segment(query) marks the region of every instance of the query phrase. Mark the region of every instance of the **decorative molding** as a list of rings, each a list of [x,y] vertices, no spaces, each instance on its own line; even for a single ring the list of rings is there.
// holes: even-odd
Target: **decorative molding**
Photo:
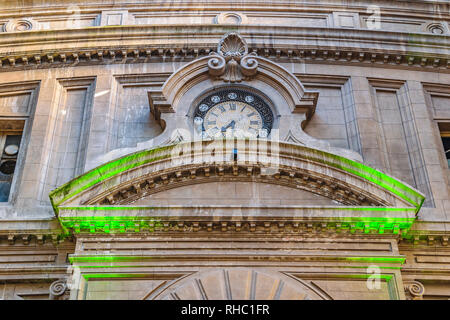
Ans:
[[[246,15],[241,13],[231,12],[223,12],[219,14],[214,18],[214,23],[222,25],[228,25],[226,24],[237,25],[246,24],[248,23],[248,19]]]
[[[424,90],[431,94],[441,94],[447,96],[447,95],[450,96],[450,85],[446,84],[428,83],[422,82],[422,87],[423,85]]]
[[[367,5],[377,4],[383,11],[383,15],[397,17],[400,19],[404,16],[410,17],[412,15],[418,18],[427,19],[433,14],[439,13],[444,19],[449,16],[448,10],[448,1],[444,0],[423,0],[420,2],[410,0],[407,6],[393,5],[385,0],[361,0],[357,2],[343,3],[342,0],[328,0],[328,5],[324,6],[319,4],[313,0],[302,1],[302,6],[293,6],[292,3],[278,2],[255,1],[255,0],[245,2],[233,0],[226,2],[211,2],[202,4],[200,12],[208,14],[217,13],[218,10],[225,10],[231,6],[242,8],[247,12],[255,11],[265,13],[284,13],[289,12],[298,13],[311,12],[330,13],[332,9],[342,11],[358,12],[361,14],[367,14]],[[187,11],[192,8],[192,4],[181,1],[175,1],[167,5],[163,3],[130,2],[126,0],[114,0],[115,6],[134,11],[140,14],[159,13],[163,11]],[[29,5],[18,7],[15,1],[8,1],[1,7],[7,10],[4,15],[13,15],[18,11],[26,13],[33,11],[37,13],[48,13],[47,5],[43,5],[46,3],[53,4],[51,0],[41,1],[42,5]],[[107,10],[111,8],[111,3],[87,3],[80,8],[80,13],[91,12],[95,9],[100,10]],[[73,0],[59,0],[60,6],[56,6],[52,7],[52,13],[58,16],[67,12],[67,7],[73,4]]]
[[[181,17],[179,24],[186,23],[184,19],[194,16],[201,21],[211,21],[213,16],[222,10],[224,14],[230,13],[236,15],[243,14],[236,12],[227,12],[231,6],[243,12],[260,21],[268,16],[283,23],[286,18],[295,20],[314,15],[329,19],[334,13],[358,14],[364,19],[368,18],[367,7],[374,4],[374,1],[360,1],[353,3],[344,3],[335,0],[329,1],[326,7],[311,1],[302,2],[302,6],[293,6],[283,2],[266,3],[258,1],[228,3],[222,2],[203,3],[200,11],[195,5],[176,1],[169,6],[159,3],[143,3],[120,1],[114,2],[116,8],[129,11],[133,15],[139,17],[148,17],[147,23],[152,23],[152,18],[166,18]],[[425,23],[432,17],[444,21],[448,20],[448,2],[431,0],[418,3],[411,1],[408,6],[394,5],[387,5],[385,1],[378,3],[381,11],[382,22],[386,21],[400,25],[404,28],[404,24],[420,27],[420,25]],[[4,11],[1,18],[5,19],[22,15],[32,15],[37,21],[60,21],[65,18],[70,18],[68,14],[74,12],[66,9],[74,4],[66,0],[64,5],[61,1],[59,6],[53,6],[51,2],[46,6],[33,5],[25,6],[14,5],[15,1],[8,1],[3,8],[9,8]],[[80,19],[85,20],[94,12],[109,11],[114,8],[107,4],[93,3],[87,3],[77,8],[76,13]],[[417,28],[405,31],[411,33],[418,32]],[[269,25],[273,22],[268,18],[264,23]],[[227,22],[235,22],[238,18],[234,18]],[[52,12],[47,11],[49,6]],[[288,20],[286,25],[291,25]],[[383,23],[381,27],[385,29]]]
[[[162,113],[171,113],[176,112],[179,101],[186,91],[202,81],[207,81],[211,77],[215,80],[222,80],[226,83],[233,83],[252,79],[268,84],[277,90],[284,99],[292,112],[304,114],[305,120],[309,120],[314,113],[318,98],[319,92],[305,90],[301,82],[290,72],[278,64],[252,53],[248,54],[248,47],[244,39],[234,31],[222,37],[217,46],[217,50],[206,57],[199,58],[179,68],[165,82],[161,89],[149,92],[149,102],[151,110],[156,120],[160,120]]]
[[[128,10],[105,10],[101,12],[100,23],[101,26],[112,26],[123,25],[127,25],[131,24],[130,22]]]
[[[140,181],[133,181],[131,185],[127,185],[120,188],[115,188],[114,193],[87,201],[82,205],[124,205],[129,204],[143,197],[156,193],[186,185],[219,181],[234,181],[253,182],[257,181],[265,183],[270,183],[308,191],[331,199],[345,205],[366,206],[379,206],[388,205],[386,202],[371,195],[363,190],[357,190],[353,187],[348,186],[337,180],[327,181],[321,177],[315,176],[307,172],[299,173],[294,171],[282,170],[273,175],[263,175],[263,168],[243,165],[222,165],[208,164],[203,167],[196,165],[191,167],[187,166],[184,169],[176,168],[172,171],[157,172],[154,175],[142,177]]]
[[[96,79],[96,77],[94,76],[88,76],[88,77],[68,78],[64,78],[58,79],[59,83],[65,88],[88,89],[92,86]]]
[[[443,231],[418,231],[401,227],[401,222],[395,223],[397,232],[390,228],[386,228],[386,223],[381,220],[375,224],[371,222],[365,223],[336,222],[331,218],[329,222],[316,220],[303,221],[299,219],[285,218],[280,217],[267,220],[261,217],[252,222],[248,220],[234,221],[226,217],[212,221],[207,221],[203,218],[196,221],[192,218],[172,217],[166,220],[160,219],[158,223],[154,222],[156,217],[152,216],[146,220],[143,218],[139,220],[139,230],[147,230],[154,233],[163,232],[177,232],[183,230],[189,231],[218,232],[228,231],[243,232],[262,232],[267,231],[278,233],[300,233],[305,235],[309,233],[326,235],[330,233],[336,234],[343,233],[350,235],[379,233],[380,229],[385,234],[395,234],[399,236],[399,243],[405,246],[424,247],[448,247],[449,243],[450,233]],[[11,246],[20,245],[30,246],[36,243],[40,245],[52,243],[55,247],[65,243],[74,241],[74,237],[69,237],[60,229],[54,228],[50,230],[38,230],[34,231],[8,230],[0,234],[0,241],[4,241]],[[90,220],[80,217],[64,221],[71,226],[80,225],[79,232],[91,233],[92,229],[99,233],[103,229],[105,221],[94,218]],[[120,225],[124,226],[123,231],[136,233],[135,223],[125,217],[113,222],[116,227],[110,227],[109,231],[121,232]],[[28,239],[27,245],[23,242],[23,238]],[[182,210],[187,212],[191,210],[187,207]],[[226,229],[221,228],[225,222]],[[270,228],[266,229],[268,223],[270,224]],[[179,226],[184,226],[181,230]]]
[[[256,53],[248,54],[248,46],[244,39],[238,34],[233,32],[225,35],[218,43],[217,52],[210,53],[211,57],[207,63],[210,75],[218,79],[221,79],[225,82],[240,82],[243,80],[249,80],[257,74],[258,62],[255,58]]]
[[[406,245],[413,245],[414,247],[421,246],[431,246],[435,247],[438,246],[447,247],[449,244],[450,232],[446,231],[432,231],[430,227],[430,230],[417,230],[413,229],[409,231],[407,236],[401,241]],[[417,228],[417,223],[424,222],[419,220],[415,222]]]
[[[448,33],[448,30],[444,24],[439,22],[435,22],[427,24],[426,23],[424,30],[427,32],[438,35],[442,35]]]
[[[52,131],[56,130],[65,123],[61,119],[65,117],[65,113],[59,111],[68,107],[73,108],[73,106],[66,106],[66,102],[67,96],[71,94],[71,90],[82,90],[86,98],[82,101],[81,112],[77,121],[81,124],[80,130],[81,136],[77,142],[68,145],[66,151],[70,150],[76,154],[75,159],[71,162],[65,161],[64,167],[73,170],[68,177],[79,175],[84,169],[84,165],[86,160],[87,148],[86,133],[89,132],[92,118],[89,115],[93,103],[96,84],[96,76],[87,76],[89,77],[57,78],[57,88],[54,93],[52,103],[49,107],[51,116],[49,125]],[[54,162],[58,159],[55,153],[46,153],[42,159],[44,166],[41,173],[46,179],[49,175],[54,174],[62,167]],[[49,139],[45,139],[43,145],[43,150],[49,150],[51,145],[64,142],[67,137],[52,133]],[[48,204],[48,191],[44,185],[40,185],[38,189],[38,198],[44,206]],[[54,180],[52,188],[56,187],[57,179]]]
[[[30,97],[26,110],[23,110],[26,112],[0,112],[1,116],[8,116],[4,120],[12,121],[23,121],[33,113],[33,109],[36,97],[39,90],[40,81],[23,81],[19,82],[12,82],[0,84],[0,97],[4,97],[16,95],[29,95]],[[16,122],[15,126],[20,125],[20,124]],[[14,123],[9,124],[14,127]],[[23,125],[21,129],[25,128]]]
[[[194,26],[185,34],[178,31],[175,26],[138,26],[121,26],[97,27],[59,31],[39,31],[22,34],[20,38],[10,37],[9,33],[0,34],[0,48],[10,48],[6,50],[0,50],[0,71],[8,71],[12,68],[25,69],[74,66],[78,65],[156,62],[182,59],[187,60],[209,55],[214,49],[214,39],[223,34],[223,28],[218,25],[210,28],[208,34]],[[345,37],[340,29],[298,27],[257,26],[246,25],[237,27],[242,36],[252,38],[249,52],[254,52],[267,58],[284,60],[299,59],[307,61],[335,64],[365,64],[380,66],[417,68],[421,70],[429,70],[450,68],[450,59],[448,53],[448,35],[417,34],[412,48],[410,38],[403,33],[352,29],[346,29]],[[83,46],[72,45],[70,50],[62,45],[67,41],[72,42],[73,37],[84,39]],[[149,33],[160,41],[156,42],[152,39],[144,44],[126,39],[148,38]],[[285,45],[285,40],[292,41],[293,36],[303,40],[302,44]],[[195,33],[198,41],[186,43],[183,39]],[[267,46],[267,41],[277,34],[276,41]],[[45,46],[34,47],[34,43],[45,43]],[[323,43],[318,43],[313,39],[323,39]],[[164,37],[168,37],[166,46],[160,44],[166,42]],[[384,46],[376,45],[380,42],[388,44]],[[342,47],[343,39],[347,45]],[[172,34],[178,35],[173,39]]]
[[[3,31],[6,32],[18,32],[29,31],[37,29],[37,24],[33,19],[29,18],[24,18],[26,19],[14,19],[10,20],[5,24],[3,26]]]
[[[57,68],[71,67],[81,65],[120,64],[179,61],[181,58],[185,61],[193,60],[198,57],[207,56],[213,49],[207,45],[189,49],[174,48],[176,49],[169,49],[163,46],[159,47],[153,46],[147,48],[122,46],[117,49],[69,50],[47,50],[43,53],[12,55],[0,54],[0,72],[8,71],[12,68],[19,70]],[[394,54],[390,53],[367,52],[358,50],[338,49],[326,49],[328,50],[306,48],[302,50],[286,48],[264,48],[252,47],[251,51],[267,58],[283,61],[292,61],[292,59],[301,59],[308,62],[321,63],[327,63],[333,65],[365,65],[378,67],[401,68],[406,67],[421,71],[440,69],[450,69],[450,58],[425,53],[420,55],[403,53]]]
[[[55,281],[50,285],[49,290],[49,300],[58,300],[65,294],[68,289],[65,278],[64,279]]]
[[[16,229],[18,230],[5,230],[5,232],[0,233],[0,240],[7,240],[8,244],[12,246],[15,245],[26,245],[24,246],[39,244],[37,245],[42,245],[51,243],[56,246],[65,241],[67,237],[63,235],[61,229],[54,228],[51,230],[33,230],[27,231]]]
[[[386,90],[387,89],[392,89],[393,92],[395,92],[402,87],[405,83],[405,81],[400,80],[384,79],[374,78],[368,77],[367,79],[369,83],[373,88],[378,89]]]
[[[404,287],[406,295],[408,300],[422,300],[425,293],[425,288],[421,282],[417,281],[408,281],[404,283]]]
[[[424,231],[419,232],[412,229],[400,228],[401,222],[397,223],[397,232],[380,219],[377,223],[371,222],[367,224],[363,223],[337,222],[332,219],[328,221],[294,219],[281,217],[266,220],[262,217],[252,220],[231,220],[227,217],[220,219],[215,218],[214,221],[207,221],[203,218],[195,220],[195,218],[172,217],[166,220],[161,218],[157,223],[152,215],[147,220],[143,218],[139,220],[139,230],[147,230],[153,233],[164,232],[177,232],[183,230],[188,231],[217,232],[230,231],[248,233],[269,231],[271,233],[300,233],[305,235],[309,233],[326,235],[330,233],[336,234],[340,233],[350,235],[379,233],[382,229],[384,234],[394,234],[399,235],[399,243],[407,247],[414,246],[414,248],[439,247],[445,248],[449,246],[450,232]],[[74,242],[74,237],[69,237],[60,229],[55,228],[51,230],[28,231],[12,230],[0,234],[0,240],[12,246],[18,245],[33,246],[34,244],[45,245],[52,244],[55,248],[63,243]],[[81,217],[68,220],[64,219],[66,225],[74,227],[79,224],[79,232],[90,233],[93,229],[97,233],[103,231],[105,222],[95,218],[90,220]],[[124,226],[123,231],[136,233],[135,224],[138,222],[133,222],[125,217],[121,220],[117,218],[109,228],[109,232],[121,232],[120,224]],[[192,209],[185,207],[184,211],[188,212]],[[267,230],[267,222],[271,228]],[[25,243],[23,239],[29,239]],[[226,228],[222,229],[225,224]]]
[[[358,216],[352,217],[352,207],[319,208],[281,207],[253,207],[237,206],[191,207],[183,206],[161,207],[118,207],[104,206],[102,207],[68,207],[60,209],[61,215],[60,221],[68,233],[79,234],[147,234],[178,233],[208,233],[281,234],[292,235],[297,234],[315,236],[320,235],[325,236],[341,234],[349,236],[368,235],[395,237],[401,237],[409,231],[415,219],[410,212],[379,210],[369,207],[361,207],[356,211]],[[128,216],[120,215],[120,210]]]
[[[334,27],[345,28],[360,28],[360,18],[358,13],[356,12],[339,11],[337,12],[333,12],[333,17]]]

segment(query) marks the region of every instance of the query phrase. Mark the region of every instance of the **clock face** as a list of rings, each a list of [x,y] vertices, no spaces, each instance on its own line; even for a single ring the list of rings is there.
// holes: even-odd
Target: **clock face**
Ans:
[[[197,107],[194,116],[194,125],[197,131],[201,133],[202,137],[218,138],[234,136],[237,137],[250,137],[255,138],[259,137],[266,138],[270,132],[273,121],[273,116],[272,112],[268,106],[261,98],[254,94],[246,91],[228,89],[215,92],[202,100]]]

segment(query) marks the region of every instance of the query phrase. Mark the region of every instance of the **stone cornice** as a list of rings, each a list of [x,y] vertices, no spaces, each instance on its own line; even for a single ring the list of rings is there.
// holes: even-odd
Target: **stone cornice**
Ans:
[[[166,232],[231,232],[307,234],[324,232],[358,234],[380,234],[389,233],[393,234],[406,233],[411,226],[415,219],[414,211],[399,207],[397,211],[393,208],[353,207],[312,207],[278,206],[274,207],[262,206],[181,206],[159,207],[113,207],[109,206],[97,207],[79,206],[77,207],[61,207],[60,212],[60,218],[61,224],[75,234],[82,233],[143,233]]]
[[[448,69],[450,65],[450,36],[426,34],[411,34],[381,31],[357,30],[333,28],[282,27],[272,26],[224,26],[216,25],[184,26],[175,25],[159,26],[153,25],[139,26],[126,26],[96,27],[82,29],[41,31],[34,31],[19,33],[0,33],[0,71],[96,64],[158,62],[164,57],[166,62],[172,59],[189,61],[203,55],[207,55],[215,49],[217,41],[226,32],[237,31],[249,40],[250,51],[257,52],[259,56],[283,59],[311,60],[322,63],[356,63],[361,64],[418,67],[424,70]]]
[[[220,234],[229,236],[238,234],[246,236],[257,235],[285,236],[294,235],[318,237],[326,237],[340,235],[345,235],[350,237],[365,236],[380,237],[380,227],[387,226],[380,221],[370,224],[366,229],[364,222],[354,223],[344,223],[330,220],[326,221],[297,221],[290,219],[269,220],[262,218],[253,221],[239,221],[228,219],[203,220],[195,219],[184,220],[175,218],[162,222],[162,226],[150,220],[146,223],[142,221],[138,223],[139,228],[130,224],[128,219],[114,221],[118,224],[111,234],[131,235],[136,237],[136,230],[139,230],[139,234],[164,235],[180,235],[186,232],[192,232],[199,236],[208,236],[212,233],[216,235]],[[58,246],[74,239],[64,235],[61,229],[55,227],[46,229],[26,230],[15,229],[5,230],[0,235],[0,239],[12,246],[16,244],[28,246],[43,245],[49,243]],[[389,229],[384,228],[383,235],[396,237],[405,248],[409,248],[448,247],[448,241],[450,237],[450,233],[445,231],[424,231],[419,234],[414,230],[400,229],[400,224],[389,225]],[[78,234],[97,236],[104,231],[104,222],[99,224],[99,219],[74,219],[68,223],[78,228]],[[121,232],[121,223],[124,227]],[[90,230],[96,230],[93,234]]]
[[[142,11],[202,11],[214,11],[212,12],[235,10],[244,11],[255,10],[259,11],[278,12],[286,11],[291,12],[330,12],[333,10],[350,10],[354,12],[366,13],[368,5],[379,5],[383,13],[388,13],[407,16],[416,15],[427,17],[437,11],[444,17],[448,6],[448,1],[444,0],[424,0],[420,1],[408,0],[397,0],[394,2],[387,0],[365,0],[355,1],[329,0],[320,2],[312,0],[282,1],[275,1],[271,2],[254,0],[244,2],[237,0],[226,1],[222,0],[194,1],[171,1],[170,3],[160,2],[149,3],[145,0],[136,0],[131,3],[125,0],[105,1],[98,2],[90,1],[59,0],[57,4],[49,0],[33,1],[33,6],[26,6],[20,1],[7,1],[0,6],[3,12],[2,17],[24,15],[24,14],[33,15],[43,12],[47,15],[50,13],[57,14],[67,14],[67,7],[70,5],[76,5],[84,12],[98,12],[102,10],[132,9]]]
[[[228,236],[232,234],[249,236],[268,235],[274,236],[299,234],[303,236],[326,237],[332,235],[380,237],[380,227],[384,225],[384,235],[398,237],[402,248],[415,248],[440,247],[447,248],[450,234],[446,229],[446,222],[439,222],[439,230],[433,227],[436,223],[426,221],[416,220],[409,230],[404,229],[406,225],[398,220],[396,224],[398,232],[393,232],[394,220],[388,225],[383,220],[383,215],[371,213],[373,221],[365,223],[361,220],[354,219],[353,224],[349,218],[347,222],[337,216],[333,218],[331,212],[345,212],[345,207],[328,208],[328,217],[323,219],[316,215],[310,213],[317,209],[312,208],[289,208],[284,217],[272,217],[261,215],[255,216],[250,219],[233,215],[211,218],[195,216],[185,207],[171,208],[170,211],[177,210],[186,214],[170,217],[162,213],[170,208],[159,207],[150,209],[160,211],[160,220],[156,222],[155,217],[139,218],[135,217],[138,223],[124,217],[122,221],[115,215],[114,221],[116,234],[136,236],[136,224],[140,225],[138,230],[155,236],[172,234],[179,235],[185,232],[192,232],[199,236],[214,234]],[[33,221],[23,220],[0,221],[0,241],[6,241],[10,246],[19,245],[32,246],[52,243],[56,246],[62,245],[74,240],[64,235],[57,218]],[[89,210],[82,210],[82,215],[68,219],[68,223],[73,226],[78,225],[80,233],[86,236],[98,236],[99,232],[104,231],[105,219],[89,217]],[[288,216],[294,210],[310,211],[308,217]],[[234,210],[234,208],[222,207],[217,210]],[[76,207],[66,209],[72,212],[77,212]],[[405,215],[401,211],[394,214],[398,216]],[[287,209],[278,207],[274,209],[280,211]],[[190,210],[200,210],[191,206]],[[259,208],[263,210],[270,210],[270,208]],[[366,212],[359,210],[366,215],[371,211]],[[92,227],[97,232],[91,233]],[[123,232],[121,232],[121,225],[123,225]]]
[[[43,244],[47,242],[52,242],[55,246],[63,239],[62,230],[56,218],[49,218],[35,219],[26,218],[22,219],[0,219],[0,240],[5,239],[11,245],[18,242],[28,245],[34,241],[38,244]]]

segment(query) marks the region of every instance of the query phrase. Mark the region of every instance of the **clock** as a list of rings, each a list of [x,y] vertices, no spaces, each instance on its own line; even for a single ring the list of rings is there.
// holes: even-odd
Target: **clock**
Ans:
[[[223,89],[210,94],[202,100],[197,106],[194,113],[194,125],[197,131],[201,134],[203,138],[221,138],[234,136],[237,137],[266,138],[270,133],[273,123],[273,114],[270,108],[264,100],[252,92],[238,89]]]

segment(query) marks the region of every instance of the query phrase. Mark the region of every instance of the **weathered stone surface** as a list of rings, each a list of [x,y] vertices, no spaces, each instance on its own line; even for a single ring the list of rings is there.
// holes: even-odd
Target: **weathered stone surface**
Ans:
[[[450,298],[448,243],[450,232],[450,173],[439,132],[450,133],[450,72],[448,3],[433,1],[290,1],[229,1],[229,7],[217,1],[161,2],[115,0],[95,1],[24,1],[0,1],[0,150],[3,162],[9,156],[2,153],[7,135],[22,135],[8,201],[0,203],[0,299],[67,299],[101,299],[206,298],[231,298],[411,299]],[[241,159],[243,142],[236,142],[236,161],[232,152],[210,154],[198,162],[199,150],[172,157],[161,146],[196,138],[193,117],[197,102],[212,92],[223,87],[247,90],[264,98],[275,118],[269,140],[281,141],[276,146],[260,144],[257,150],[247,141]],[[380,287],[370,289],[366,279],[373,265],[382,266]],[[98,274],[116,272],[116,279],[82,278],[93,270],[85,267],[90,263],[98,266]],[[153,148],[160,158],[141,164],[143,158]],[[265,165],[271,152],[278,153],[275,167]],[[177,165],[172,162],[188,155],[193,158]],[[214,155],[230,156],[223,161],[215,161]],[[120,277],[140,270],[136,278]],[[257,285],[236,287],[239,282]],[[48,194],[60,187],[51,200]],[[82,282],[89,281],[86,293]],[[119,268],[125,260],[129,267]]]

